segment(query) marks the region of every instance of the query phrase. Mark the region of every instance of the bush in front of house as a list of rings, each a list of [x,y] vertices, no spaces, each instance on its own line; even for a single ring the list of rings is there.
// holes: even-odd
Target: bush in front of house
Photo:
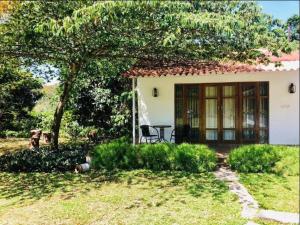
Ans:
[[[147,169],[156,170],[169,170],[171,169],[172,161],[172,151],[174,150],[173,146],[169,144],[159,143],[157,144],[144,144],[136,147],[138,150],[140,158],[142,162],[142,167]]]
[[[94,152],[92,158],[93,159],[92,164],[96,169],[105,169],[109,170],[118,169],[129,169],[131,164],[133,168],[137,162],[136,163],[136,158],[133,153],[134,153],[134,150],[131,144],[122,138],[121,138],[108,143],[97,145],[94,150]]]
[[[276,163],[274,167],[274,171],[277,175],[278,174],[286,176],[295,176],[299,175],[299,147],[281,146],[274,146],[275,150],[276,150],[280,157],[280,160],[277,162]]]
[[[49,146],[40,148],[36,150],[31,150],[27,149],[6,154],[0,156],[0,171],[17,172],[42,172],[65,171],[69,171],[74,170],[76,165],[86,162],[86,156],[88,152],[92,147],[92,146],[83,143],[81,144],[69,144],[61,145],[58,150],[52,150]]]
[[[198,172],[211,171],[215,169],[216,165],[216,154],[205,145],[193,145],[184,143],[184,144],[179,145],[177,146],[175,151],[174,152],[174,165],[176,170],[180,170],[192,172]]]
[[[108,143],[96,146],[94,151],[92,164],[94,168],[111,170],[118,169],[148,169],[160,171],[161,170],[178,170],[192,172],[199,172],[212,171],[216,166],[216,154],[205,145],[200,145],[184,144],[176,146],[176,145],[166,143],[150,144],[143,144],[134,146],[127,142],[125,142],[119,139]]]
[[[239,147],[230,152],[228,161],[231,168],[240,172],[249,173],[267,172],[268,173],[274,172],[274,168],[276,163],[280,161],[281,157],[278,151],[275,146],[269,145],[245,145],[240,147]]]

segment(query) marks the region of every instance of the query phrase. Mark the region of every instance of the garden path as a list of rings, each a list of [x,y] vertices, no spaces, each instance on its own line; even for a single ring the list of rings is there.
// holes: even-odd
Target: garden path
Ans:
[[[227,182],[230,191],[237,195],[242,206],[243,207],[242,212],[242,217],[249,219],[258,218],[273,220],[283,223],[288,223],[299,224],[299,214],[297,213],[282,212],[270,210],[266,210],[260,209],[258,203],[251,195],[247,190],[239,181],[238,177],[235,172],[232,171],[226,164],[226,160],[227,154],[218,153],[219,164],[219,168],[214,173],[216,177],[220,180]],[[246,225],[255,225],[256,223],[249,221]]]

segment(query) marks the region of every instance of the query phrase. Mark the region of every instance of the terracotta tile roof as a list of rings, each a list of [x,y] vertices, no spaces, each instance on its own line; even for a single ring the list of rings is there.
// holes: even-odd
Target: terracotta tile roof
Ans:
[[[275,67],[274,63],[276,62],[295,61],[299,61],[299,52],[295,52],[289,55],[283,55],[279,57],[270,56],[271,62],[268,66],[260,65],[253,65],[237,63],[228,63],[224,64],[220,63],[202,63],[188,62],[180,65],[176,64],[170,65],[156,65],[150,64],[138,67],[134,67],[127,71],[123,75],[127,77],[145,77],[177,75],[182,75],[180,76],[189,75],[199,75],[214,74],[235,73],[248,72],[271,71],[281,71],[295,69],[295,65],[286,67]],[[297,67],[299,70],[299,66]]]
[[[300,57],[299,51],[295,51],[295,52],[290,53],[292,54],[283,54],[283,55],[279,57],[271,56],[271,62],[276,62],[291,61],[299,61],[299,55]]]
[[[236,73],[241,72],[261,71],[260,70],[262,69],[257,69],[253,66],[249,65],[220,64],[207,63],[203,64],[194,64],[177,66],[155,67],[134,67],[130,70],[125,73],[124,72],[124,76],[130,77],[141,76],[155,76],[178,75],[183,75],[196,74],[200,75],[211,74],[222,74],[232,72]]]

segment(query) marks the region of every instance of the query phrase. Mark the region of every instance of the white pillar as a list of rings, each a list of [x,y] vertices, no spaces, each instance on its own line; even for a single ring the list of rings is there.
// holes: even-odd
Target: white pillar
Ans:
[[[135,145],[136,135],[136,108],[135,91],[135,79],[133,76],[132,81],[132,91],[133,95],[132,100],[132,139],[133,145]]]

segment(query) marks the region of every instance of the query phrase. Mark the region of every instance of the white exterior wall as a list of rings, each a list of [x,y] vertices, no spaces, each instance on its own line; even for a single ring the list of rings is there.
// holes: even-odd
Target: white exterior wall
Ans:
[[[299,69],[295,70],[275,72],[259,72],[249,73],[227,74],[219,74],[179,76],[145,77],[139,77],[137,80],[138,102],[139,125],[146,124],[152,125],[161,124],[172,125],[172,129],[166,129],[165,134],[167,141],[170,137],[170,133],[174,127],[174,88],[175,84],[192,83],[215,83],[238,82],[246,82],[269,81],[269,140],[270,144],[288,144],[290,145],[299,144],[299,93],[300,89],[299,84]],[[291,95],[288,91],[288,87],[290,83],[294,83],[296,86],[296,93]],[[158,89],[159,95],[158,97],[152,97],[152,90],[155,86]]]

